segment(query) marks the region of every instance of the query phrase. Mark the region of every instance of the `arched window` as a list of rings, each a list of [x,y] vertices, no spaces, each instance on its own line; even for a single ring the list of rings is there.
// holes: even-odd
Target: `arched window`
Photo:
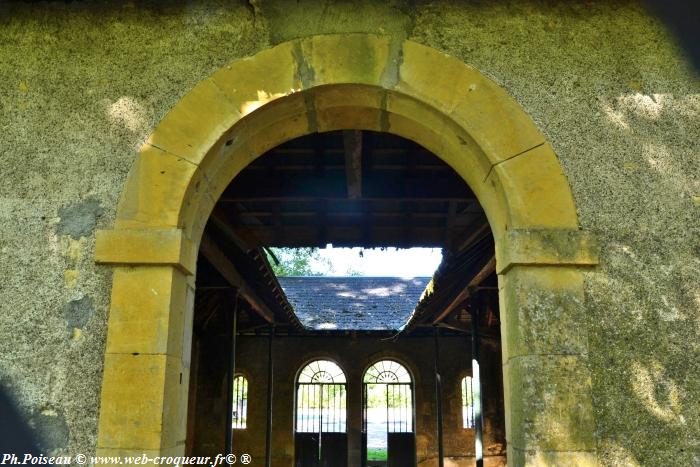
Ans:
[[[364,414],[363,437],[367,461],[376,462],[389,462],[389,465],[415,465],[415,447],[412,384],[412,377],[404,366],[394,360],[382,360],[368,368],[363,378],[364,394]]]
[[[297,398],[296,431],[300,433],[320,433],[324,432],[337,433],[344,433],[346,429],[346,378],[341,368],[333,362],[326,360],[316,360],[304,367],[299,375],[297,383]]]
[[[365,371],[364,381],[365,383],[376,384],[401,383],[410,384],[412,381],[410,375],[404,366],[397,362],[392,360],[382,360],[373,365]]]
[[[235,375],[233,383],[233,400],[232,409],[233,413],[232,420],[232,429],[243,429],[247,428],[247,413],[248,391],[248,382],[244,375]]]
[[[462,406],[463,428],[468,429],[473,429],[475,425],[474,401],[473,397],[472,376],[465,376],[462,380],[461,384],[462,396]]]

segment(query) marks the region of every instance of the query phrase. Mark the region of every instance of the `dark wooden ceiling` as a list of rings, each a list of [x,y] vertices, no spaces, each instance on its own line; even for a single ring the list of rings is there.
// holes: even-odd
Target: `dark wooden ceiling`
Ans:
[[[496,276],[486,263],[493,255],[493,242],[483,240],[491,234],[485,215],[474,195],[459,175],[432,153],[409,140],[383,133],[352,131],[339,131],[306,136],[281,145],[258,158],[238,175],[225,191],[216,206],[204,234],[197,274],[198,307],[231,309],[231,289],[239,290],[239,323],[242,329],[262,328],[272,323],[290,330],[302,328],[271,270],[263,249],[267,247],[324,247],[330,243],[337,247],[442,247],[445,258],[435,285],[440,293],[424,304],[411,326],[415,330],[453,320],[463,311],[464,294],[467,286],[474,287],[473,276]],[[464,258],[479,258],[465,268]],[[453,322],[451,328],[461,329],[465,323]],[[212,313],[199,310],[201,321]],[[441,316],[447,306],[450,315]]]
[[[252,246],[303,247],[323,247],[328,243],[338,246],[386,247],[445,247],[453,250],[472,230],[485,222],[484,213],[468,186],[449,166],[420,146],[405,139],[386,134],[367,132],[331,132],[299,138],[272,150],[256,160],[239,174],[220,199],[219,206],[238,235]]]

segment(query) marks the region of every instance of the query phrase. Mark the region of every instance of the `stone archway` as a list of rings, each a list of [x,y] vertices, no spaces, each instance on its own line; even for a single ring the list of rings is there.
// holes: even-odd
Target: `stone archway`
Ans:
[[[411,41],[394,42],[388,37],[354,34],[315,36],[288,42],[232,63],[202,81],[178,102],[142,147],[120,201],[114,229],[97,233],[97,262],[115,265],[104,368],[98,440],[98,454],[181,454],[184,448],[195,267],[200,237],[216,200],[235,175],[255,158],[287,140],[313,132],[353,129],[389,132],[413,140],[440,157],[466,180],[485,210],[495,237],[501,301],[506,422],[510,465],[550,463],[582,466],[595,463],[594,425],[584,320],[582,268],[598,262],[595,241],[579,228],[572,194],[554,151],[530,119],[505,91],[474,69],[442,53]]]

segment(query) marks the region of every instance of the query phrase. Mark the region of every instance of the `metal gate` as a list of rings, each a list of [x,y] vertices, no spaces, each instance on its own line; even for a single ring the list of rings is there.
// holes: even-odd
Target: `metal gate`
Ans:
[[[347,465],[347,443],[346,422],[347,414],[345,377],[341,369],[333,362],[322,360],[312,362],[304,368],[298,378],[296,392],[295,459],[295,467],[343,467]]]
[[[410,375],[402,365],[392,360],[384,360],[372,365],[365,374],[363,381],[363,466],[391,466],[410,467],[416,464],[412,381]]]

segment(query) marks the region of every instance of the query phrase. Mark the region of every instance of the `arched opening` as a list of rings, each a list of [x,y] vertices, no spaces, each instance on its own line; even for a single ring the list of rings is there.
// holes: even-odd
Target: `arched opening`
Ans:
[[[233,387],[232,414],[232,430],[241,430],[247,428],[247,417],[248,395],[248,379],[243,375],[238,375],[234,376]]]
[[[595,459],[594,426],[587,362],[587,339],[581,327],[583,293],[581,268],[598,262],[593,238],[579,230],[573,198],[552,148],[519,106],[498,86],[459,61],[410,41],[394,43],[387,38],[359,34],[313,37],[285,43],[245,60],[235,62],[200,83],[165,117],[142,150],[122,196],[114,230],[97,233],[97,261],[115,265],[106,351],[98,443],[100,454],[139,452],[181,453],[185,450],[194,294],[197,251],[205,246],[202,234],[215,204],[236,174],[266,151],[297,136],[341,129],[382,131],[409,138],[441,158],[469,185],[486,213],[494,237],[503,334],[503,370],[509,464],[522,465],[541,462],[586,462]],[[139,388],[124,383],[136,379],[143,381]],[[540,318],[549,314],[558,316],[556,322]]]
[[[459,395],[453,388],[462,372],[471,371],[471,321],[467,300],[479,297],[482,303],[491,303],[490,314],[478,328],[482,339],[491,339],[482,352],[490,357],[487,428],[479,443],[488,447],[485,457],[494,465],[505,462],[505,444],[494,246],[488,221],[474,194],[454,170],[422,146],[388,133],[351,130],[319,133],[296,138],[268,151],[244,168],[222,193],[204,232],[198,261],[194,313],[193,367],[205,369],[190,374],[190,424],[195,435],[186,453],[209,456],[224,448],[217,412],[226,402],[216,395],[222,393],[220,374],[226,371],[225,348],[235,347],[235,370],[261,376],[250,400],[252,430],[244,434],[233,430],[233,444],[240,452],[253,445],[253,458],[266,458],[268,445],[272,463],[310,467],[326,465],[395,465],[405,467],[442,458],[465,462],[475,457],[476,431],[464,433],[459,424]],[[424,277],[277,277],[267,248],[322,247],[329,243],[339,247],[384,248],[434,247],[443,252],[439,270],[429,269]],[[330,356],[357,378],[348,385],[342,384],[342,399],[332,395],[334,374],[345,376],[338,365],[318,355]],[[422,374],[426,383],[415,388],[407,366]],[[415,400],[421,401],[425,412],[417,424],[414,420]],[[220,361],[219,371],[198,363]],[[294,406],[294,421],[280,415]],[[450,384],[443,389],[434,383],[439,376]],[[293,373],[297,390],[291,391],[287,381]],[[235,321],[235,337],[223,331]],[[201,352],[209,346],[214,353]]]
[[[346,465],[347,453],[347,427],[346,378],[341,368],[334,362],[327,360],[315,360],[306,365],[300,372],[296,382],[295,436],[294,440],[295,456],[294,466],[337,465]]]
[[[363,379],[363,398],[364,402],[363,425],[363,446],[365,465],[372,466],[387,466],[400,465],[408,467],[416,466],[415,445],[413,381],[407,369],[395,360],[380,360],[366,370]]]
[[[471,376],[463,376],[461,383],[462,409],[462,425],[464,429],[473,429],[475,426],[475,412],[474,408],[475,404],[473,386],[473,380]]]

